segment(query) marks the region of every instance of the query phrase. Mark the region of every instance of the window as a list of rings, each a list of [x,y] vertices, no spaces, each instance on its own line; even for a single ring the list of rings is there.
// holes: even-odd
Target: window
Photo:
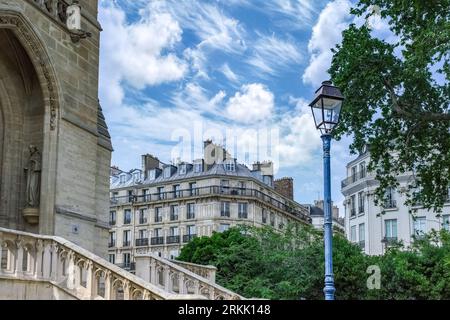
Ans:
[[[358,195],[358,213],[364,213],[364,194],[363,192],[359,192]]]
[[[364,178],[366,175],[366,169],[365,162],[361,162],[363,163],[360,163],[359,168],[360,166],[360,178]]]
[[[351,168],[351,172],[352,182],[356,182],[357,178],[357,167],[355,166]]]
[[[275,214],[271,213],[270,216],[270,224],[271,226],[275,226]]]
[[[131,222],[131,209],[125,209],[124,212],[124,222],[122,223],[126,224],[130,224]]]
[[[239,194],[241,195],[245,195],[245,182],[243,181],[239,181],[238,186],[239,190]]]
[[[186,164],[182,164],[179,168],[179,172],[180,176],[182,174],[186,174]]]
[[[109,240],[108,247],[115,247],[116,243],[116,233],[114,232],[110,232],[109,235]]]
[[[230,159],[232,160],[226,160],[225,163],[225,170],[228,171],[235,171],[235,163],[234,159]]]
[[[221,185],[221,193],[228,193],[229,189],[229,180],[221,180],[220,187]]]
[[[230,228],[230,224],[220,224],[219,227],[219,232],[223,232],[228,230]]]
[[[169,232],[170,236],[178,236],[179,234],[179,228],[177,227],[170,227],[170,231]]]
[[[222,218],[223,216],[230,217],[230,203],[228,202],[221,202],[221,214]]]
[[[109,262],[113,264],[115,264],[115,254],[109,254]]]
[[[138,214],[139,216],[139,224],[143,224],[147,223],[147,209],[140,209]]]
[[[125,183],[126,179],[126,175],[124,174],[125,175],[120,175],[120,183]]]
[[[170,254],[170,259],[172,259],[172,260],[176,258],[179,254],[178,250],[170,250],[169,256]]]
[[[397,219],[387,219],[389,220],[385,220],[385,236],[388,241],[391,240],[396,240],[397,238]]]
[[[350,198],[350,216],[352,217],[356,215],[356,210],[355,206],[356,208],[355,199],[355,195],[352,195]]]
[[[164,199],[164,187],[157,187],[157,190],[158,200],[160,200]]]
[[[196,163],[194,165],[194,172],[198,173],[203,171],[203,164],[200,162]]]
[[[164,167],[164,171],[163,175],[164,173],[164,178],[169,178],[171,175],[171,167],[169,166],[165,168]]]
[[[135,172],[133,175],[134,182],[136,182],[140,180],[141,178],[141,173],[139,172]]]
[[[396,206],[396,200],[394,199],[394,195],[395,191],[392,187],[388,187],[385,192],[385,197],[386,201],[384,207],[387,208],[395,208]]]
[[[185,218],[190,219],[194,219],[195,217],[195,203],[188,203],[187,206],[187,217]]]
[[[128,190],[128,200],[129,202],[133,202],[133,197],[134,199],[133,192],[132,190]]]
[[[142,192],[142,201],[150,201],[151,199],[149,192],[149,190],[147,189],[143,189]]]
[[[262,223],[266,223],[267,221],[267,211],[266,209],[262,209]]]
[[[352,242],[356,242],[356,225],[352,225],[354,226],[351,226],[351,231],[350,236],[351,234],[350,241]]]
[[[365,225],[366,224],[362,223],[360,225],[359,223],[358,229],[358,233],[359,241],[360,243],[365,240]]]
[[[156,169],[153,169],[148,171],[148,176],[150,180],[154,180],[156,177]]]
[[[124,253],[123,256],[123,264],[125,268],[126,268],[130,267],[131,261],[131,254],[129,253]]]
[[[155,222],[162,222],[162,207],[155,207]]]
[[[174,184],[173,189],[174,198],[180,197],[181,196],[180,191],[180,185],[175,185]]]
[[[178,217],[179,209],[178,205],[171,205],[170,208],[170,220],[173,221],[178,220]]]
[[[130,246],[131,235],[131,231],[129,230],[124,230],[123,233],[123,246],[125,247]]]
[[[248,205],[247,203],[243,203],[239,202],[238,205],[238,217],[246,219],[248,216]]]
[[[140,229],[138,232],[138,237],[139,239],[143,239],[147,238],[147,230],[145,229]]]
[[[196,226],[194,225],[188,225],[186,228],[186,234],[189,235],[195,235],[196,233]]]
[[[450,215],[443,215],[443,229],[448,230],[446,231],[450,231]]]
[[[189,186],[190,196],[198,195],[199,192],[198,191],[196,182],[193,182],[189,183]]]
[[[118,192],[113,192],[112,196],[113,200],[116,200],[118,196]]]
[[[158,228],[154,229],[154,235],[155,237],[159,237],[162,236],[162,230],[161,228]]]
[[[116,211],[110,211],[109,220],[109,224],[111,225],[115,225],[116,223]]]
[[[418,237],[422,237],[426,232],[426,217],[417,217],[414,221],[414,236]]]

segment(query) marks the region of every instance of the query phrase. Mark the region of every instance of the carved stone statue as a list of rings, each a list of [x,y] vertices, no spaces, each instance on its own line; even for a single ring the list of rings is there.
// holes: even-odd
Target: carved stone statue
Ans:
[[[39,206],[40,190],[41,161],[41,155],[39,151],[36,146],[30,144],[29,148],[30,156],[27,168],[25,168],[27,178],[26,193],[26,206],[30,208],[35,208]]]

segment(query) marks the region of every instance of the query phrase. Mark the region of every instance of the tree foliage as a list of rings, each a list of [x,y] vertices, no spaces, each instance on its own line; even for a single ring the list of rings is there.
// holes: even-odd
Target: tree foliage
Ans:
[[[324,263],[323,241],[320,233],[308,228],[296,229],[290,226],[284,233],[278,233],[269,228],[237,227],[221,233],[215,233],[210,237],[202,237],[196,238],[184,246],[178,259],[194,263],[214,265],[218,268],[216,279],[217,283],[246,297],[274,299],[323,299]],[[358,246],[347,241],[343,236],[335,235],[333,245],[333,257],[336,293],[336,299],[450,299],[450,235],[444,231],[442,234],[434,234],[416,242],[412,248],[407,249],[399,247],[390,249],[384,256],[367,256],[362,253]],[[366,271],[370,265],[377,265],[381,271],[381,289],[368,290],[366,281],[370,275]]]
[[[343,42],[333,50],[332,66],[329,70],[333,83],[340,87],[346,99],[341,116],[341,121],[334,133],[337,139],[346,134],[354,134],[354,140],[350,147],[352,152],[360,151],[364,145],[368,145],[371,153],[371,159],[368,169],[376,173],[376,177],[380,182],[380,186],[377,190],[377,199],[382,201],[386,187],[397,187],[396,176],[408,172],[413,172],[415,179],[410,180],[406,191],[407,204],[418,202],[437,211],[441,211],[450,182],[450,81],[450,0],[360,0],[351,13],[367,19],[377,14],[388,23],[393,35],[389,42],[375,37],[369,24],[359,26],[352,24],[343,33]]]

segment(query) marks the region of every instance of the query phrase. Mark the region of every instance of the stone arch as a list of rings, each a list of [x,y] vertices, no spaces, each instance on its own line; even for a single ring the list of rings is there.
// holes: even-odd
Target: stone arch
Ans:
[[[43,118],[42,125],[42,146],[40,151],[42,155],[42,166],[40,187],[39,224],[34,226],[26,223],[22,218],[21,207],[23,207],[23,199],[19,199],[15,206],[16,210],[10,211],[12,215],[0,216],[0,225],[11,228],[47,234],[54,234],[55,193],[56,179],[56,156],[58,120],[58,112],[60,108],[59,89],[56,73],[44,43],[28,19],[22,12],[11,9],[3,9],[0,5],[0,31],[5,30],[13,35],[27,55],[37,79],[42,97]],[[6,127],[2,124],[6,121],[5,110],[0,110],[0,139],[4,139]],[[11,108],[11,101],[8,101],[8,95],[2,94],[2,100],[0,104],[1,109]],[[8,182],[0,184],[0,194],[6,187],[14,182]],[[4,154],[4,150],[0,150],[0,164]],[[11,223],[11,217],[20,217]],[[4,176],[2,171],[0,167],[0,176]]]

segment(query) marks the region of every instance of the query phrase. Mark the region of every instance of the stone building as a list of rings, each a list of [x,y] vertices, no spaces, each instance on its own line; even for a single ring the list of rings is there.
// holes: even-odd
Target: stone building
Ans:
[[[268,225],[277,228],[284,228],[290,222],[310,224],[310,219],[307,208],[277,192],[273,185],[273,168],[270,162],[255,163],[251,169],[229,157],[225,149],[207,140],[203,159],[198,159],[190,163],[183,162],[176,165],[162,163],[156,158],[150,155],[143,155],[143,168],[119,173],[111,177],[111,194],[110,223],[112,227],[109,240],[109,250],[110,262],[132,269],[135,253],[151,252],[166,258],[173,258],[177,256],[181,247],[196,236],[209,236],[214,231],[223,231],[236,224],[248,224],[258,226]]]
[[[309,204],[304,205],[309,209],[309,214],[312,220],[312,224],[315,228],[319,230],[323,230],[324,222],[324,200],[315,200],[313,205]],[[343,235],[345,232],[345,223],[343,218],[339,216],[339,208],[332,203],[332,212],[333,228],[335,232],[339,232]]]
[[[370,255],[379,255],[385,253],[387,248],[392,244],[401,241],[405,246],[409,246],[415,239],[432,230],[449,229],[450,225],[450,196],[445,194],[446,200],[442,214],[437,214],[431,210],[424,209],[419,203],[413,206],[406,206],[404,203],[406,199],[404,192],[408,183],[413,179],[413,174],[406,174],[396,177],[400,185],[398,189],[386,189],[386,203],[375,205],[375,197],[374,192],[379,184],[374,173],[367,171],[370,155],[366,148],[358,157],[347,164],[347,177],[341,182],[341,191],[345,197],[344,205],[345,211],[345,231],[349,240],[360,245],[364,252]]]
[[[28,0],[0,0],[0,227],[42,234],[62,236],[97,254],[105,256],[109,224],[107,222],[109,168],[112,148],[110,138],[98,99],[99,36],[101,28],[97,20],[97,0],[81,0],[81,30],[70,30],[66,24],[68,1]]]

